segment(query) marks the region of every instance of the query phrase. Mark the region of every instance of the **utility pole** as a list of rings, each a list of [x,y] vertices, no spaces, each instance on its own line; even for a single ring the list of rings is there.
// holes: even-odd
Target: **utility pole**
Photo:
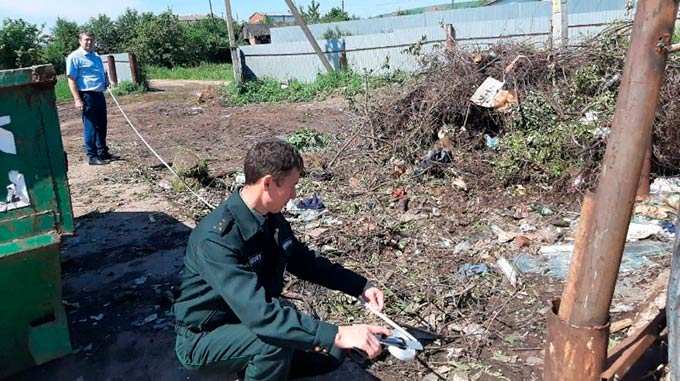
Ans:
[[[568,46],[568,0],[552,0],[552,21],[551,25],[552,31],[552,48],[560,48]]]
[[[230,0],[225,0],[226,15],[226,19],[229,37],[230,50],[234,75],[234,80],[236,85],[240,86],[243,80],[242,75],[241,61],[234,32],[232,15],[231,4]]]
[[[291,0],[285,0],[285,1],[296,20],[298,24],[301,28],[306,37],[312,46],[317,55],[326,69],[328,73],[332,73],[334,70],[327,59],[325,55],[322,51],[316,40],[311,32],[305,22],[298,10]]]
[[[342,0],[341,4],[341,8],[344,14],[345,8],[345,2],[346,1]]]
[[[569,271],[561,301],[553,304],[553,310],[548,312],[544,375],[544,381],[568,381],[572,380],[599,381],[603,379],[602,372],[607,365],[607,352],[609,333],[610,309],[634,204],[651,138],[653,124],[663,83],[668,52],[672,50],[672,36],[679,3],[674,0],[645,0],[638,3],[614,115],[596,193],[584,200]]]

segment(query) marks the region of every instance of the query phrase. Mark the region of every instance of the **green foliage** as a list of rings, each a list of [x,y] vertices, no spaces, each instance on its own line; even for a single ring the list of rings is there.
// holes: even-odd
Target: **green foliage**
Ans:
[[[192,67],[177,67],[169,68],[157,66],[151,66],[147,67],[147,74],[150,79],[167,79],[190,80],[216,80],[229,81],[233,79],[233,70],[231,64],[219,64],[203,63],[198,66]]]
[[[116,96],[122,96],[131,94],[140,93],[146,91],[146,87],[141,84],[137,85],[130,81],[122,81],[116,86],[112,89],[112,93]]]
[[[152,13],[145,12],[141,13],[128,7],[117,19],[115,23],[118,33],[119,44],[122,48],[122,50],[127,50],[131,45],[133,41],[138,35],[139,29],[142,24],[149,22],[155,17]]]
[[[57,82],[55,86],[56,101],[59,102],[71,101],[73,99],[70,90],[68,86],[68,81],[66,75],[59,75],[57,78]]]
[[[354,96],[363,89],[363,78],[354,72],[342,71],[328,74],[319,74],[314,82],[304,83],[293,81],[286,85],[272,79],[264,79],[245,82],[241,87],[231,84],[227,86],[227,102],[236,105],[255,103],[298,102],[304,102],[326,97],[334,93],[340,93],[346,96]]]
[[[52,35],[50,41],[44,49],[43,54],[45,61],[53,65],[57,73],[65,73],[65,57],[79,47],[78,38],[79,28],[77,23],[60,18],[58,18],[52,30]]]
[[[307,9],[300,7],[299,11],[306,23],[310,24],[319,23],[321,18],[320,7],[320,3],[314,0],[312,0],[310,4],[308,5]]]
[[[0,69],[10,69],[34,65],[42,62],[42,47],[45,39],[38,27],[21,19],[14,20],[10,19],[5,19],[0,30]]]
[[[212,62],[225,62],[230,55],[228,30],[226,23],[221,18],[212,18],[210,19],[204,19],[194,23],[189,24],[185,27],[187,38],[187,48],[190,52],[193,61],[198,60],[202,60]]]
[[[321,16],[320,22],[323,23],[339,22],[346,21],[354,19],[354,17],[352,17],[345,11],[338,7],[332,7],[322,18]]]
[[[138,26],[137,35],[133,39],[129,48],[133,52],[137,55],[138,59],[141,64],[149,64],[153,63],[162,66],[171,67],[185,64],[190,61],[199,59],[199,57],[190,57],[186,48],[188,40],[184,31],[184,29],[177,16],[167,11]]]
[[[343,37],[344,36],[352,36],[351,32],[339,30],[341,29],[337,26],[333,29],[330,28],[326,30],[322,36],[322,39],[328,40],[333,39],[339,39]]]
[[[299,151],[311,151],[318,150],[325,147],[328,143],[328,137],[322,133],[316,131],[312,129],[303,128],[297,130],[287,138],[287,142],[295,147]]]
[[[107,16],[103,14],[99,14],[96,18],[92,17],[83,27],[83,31],[88,31],[95,34],[96,49],[99,54],[117,53],[121,47],[118,30],[115,23]]]

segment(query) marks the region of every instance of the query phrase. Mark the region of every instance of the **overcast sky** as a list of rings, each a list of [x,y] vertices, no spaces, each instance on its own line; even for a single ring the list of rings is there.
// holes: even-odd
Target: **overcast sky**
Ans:
[[[175,14],[208,14],[210,10],[210,1],[206,0],[110,0],[106,1],[78,0],[0,0],[0,19],[11,18],[22,18],[32,23],[39,24],[46,24],[46,29],[51,28],[58,16],[82,24],[92,17],[102,13],[114,19],[127,8],[158,13],[170,8]],[[446,0],[378,0],[374,1],[360,0],[345,0],[345,9],[351,14],[361,17],[367,17],[403,9],[446,3]],[[232,5],[234,16],[241,20],[247,19],[251,14],[257,11],[272,13],[288,13],[284,0],[233,0]],[[320,0],[322,13],[335,6],[341,6],[342,0]],[[224,0],[212,0],[213,12],[219,16],[224,16]],[[305,6],[312,0],[296,0],[294,4]]]

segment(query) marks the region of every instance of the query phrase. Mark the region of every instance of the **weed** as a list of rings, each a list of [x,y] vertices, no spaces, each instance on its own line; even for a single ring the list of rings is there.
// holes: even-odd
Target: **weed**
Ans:
[[[135,84],[130,81],[121,81],[117,86],[113,87],[112,92],[114,96],[122,96],[130,94],[141,93],[146,91],[145,85],[141,84]]]
[[[273,79],[260,79],[246,82],[239,87],[232,83],[226,86],[224,90],[226,103],[233,105],[242,105],[256,103],[301,102],[306,102],[314,100],[320,100],[332,95],[342,95],[351,98],[366,91],[365,81],[372,88],[383,86],[389,83],[404,81],[407,76],[402,72],[382,76],[362,75],[352,71],[340,71],[327,74],[319,74],[313,83],[304,83],[297,81],[292,81],[287,84],[283,84]]]
[[[312,129],[303,128],[296,131],[288,137],[287,141],[299,151],[311,151],[320,149],[324,147],[328,144],[328,137],[325,135]]]

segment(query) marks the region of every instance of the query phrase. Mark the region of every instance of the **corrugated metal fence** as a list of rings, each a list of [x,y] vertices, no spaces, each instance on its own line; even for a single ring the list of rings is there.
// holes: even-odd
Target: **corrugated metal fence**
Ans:
[[[418,15],[359,20],[337,23],[309,25],[333,67],[339,68],[344,55],[348,67],[355,71],[378,73],[395,70],[411,71],[419,69],[417,57],[408,52],[408,48],[419,43],[421,53],[430,53],[445,42],[446,36],[443,25],[452,24],[455,29],[457,43],[470,46],[496,43],[500,40],[519,40],[543,45],[548,42],[551,29],[551,3],[541,2],[520,3],[459,10],[427,13]],[[313,81],[324,69],[299,27],[272,28],[272,44],[240,47],[246,73],[250,77],[262,78],[266,77],[286,81],[294,79],[305,82]],[[632,13],[626,9],[626,0],[603,0],[599,1],[569,1],[569,34],[572,41],[602,30],[607,24],[617,20],[629,19]],[[326,40],[320,39],[329,29],[351,34],[339,40]]]

